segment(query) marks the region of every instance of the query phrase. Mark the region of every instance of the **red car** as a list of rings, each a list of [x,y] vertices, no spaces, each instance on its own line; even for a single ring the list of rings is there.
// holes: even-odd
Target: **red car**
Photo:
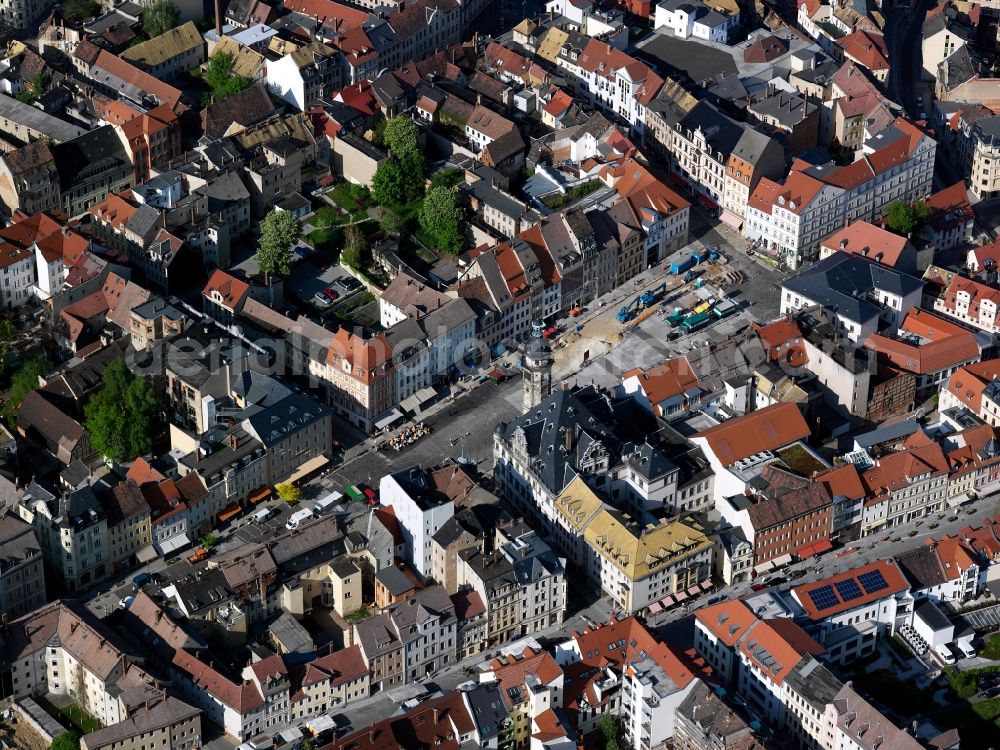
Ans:
[[[367,499],[370,504],[377,504],[378,501],[376,492],[371,488],[366,487],[362,491],[364,495]]]
[[[546,339],[550,339],[557,335],[558,331],[558,327],[553,326],[544,330],[542,336]]]
[[[321,293],[331,301],[336,301],[339,297],[339,293],[331,288],[323,289]]]

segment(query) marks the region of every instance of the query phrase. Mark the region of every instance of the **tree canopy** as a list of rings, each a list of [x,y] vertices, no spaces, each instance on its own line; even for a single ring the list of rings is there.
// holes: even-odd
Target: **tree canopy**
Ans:
[[[397,205],[403,202],[406,194],[402,169],[398,161],[391,159],[380,165],[373,176],[371,189],[373,200],[378,204],[382,206]]]
[[[79,750],[81,736],[79,732],[71,730],[63,733],[55,738],[50,744],[50,750]]]
[[[294,504],[302,499],[303,493],[299,487],[290,483],[285,483],[276,485],[277,494],[279,498],[290,504]]]
[[[372,190],[372,199],[381,206],[396,205],[420,196],[423,192],[425,160],[419,146],[417,125],[409,118],[402,115],[387,120],[381,132],[385,144],[390,150],[390,158],[380,166],[373,177]]]
[[[52,367],[51,363],[44,355],[36,355],[24,361],[13,374],[10,387],[6,395],[2,410],[10,426],[14,425],[17,409],[29,392],[39,387],[39,378],[49,372]]]
[[[382,207],[379,209],[378,220],[380,228],[384,233],[399,235],[403,230],[405,223],[402,216],[390,208]]]
[[[271,275],[287,276],[291,273],[292,249],[301,237],[301,223],[290,212],[273,210],[260,222],[260,238],[256,258],[260,271],[269,277]]]
[[[180,13],[176,6],[169,0],[156,0],[145,7],[142,12],[143,31],[151,38],[158,36],[174,28],[179,21]]]
[[[62,14],[65,21],[70,24],[86,20],[97,16],[101,11],[102,7],[98,0],[65,0],[62,4]]]
[[[210,58],[204,72],[203,78],[205,82],[211,89],[209,96],[219,101],[249,88],[253,84],[250,80],[232,73],[233,58],[230,54],[223,52],[218,52]]]
[[[86,427],[89,433],[92,447],[100,454],[119,462],[123,462],[152,452],[154,439],[161,434],[164,424],[160,400],[147,381],[128,370],[124,360],[115,360],[104,369],[102,388],[93,395],[84,410]]]
[[[355,223],[346,227],[344,238],[344,246],[341,255],[341,262],[348,267],[355,269],[361,269],[363,265],[363,257],[368,248],[366,238],[363,232]]]
[[[430,190],[425,197],[419,216],[420,225],[430,236],[438,249],[454,254],[462,249],[463,235],[460,227],[462,214],[456,202],[456,194],[453,188],[445,187],[435,187]]]
[[[404,116],[397,116],[387,120],[383,132],[383,140],[397,159],[403,159],[410,155],[420,153],[417,126],[411,118]]]
[[[886,209],[887,223],[889,228],[894,232],[903,236],[908,236],[917,231],[925,224],[932,214],[931,208],[921,201],[910,204],[896,202],[890,203]]]

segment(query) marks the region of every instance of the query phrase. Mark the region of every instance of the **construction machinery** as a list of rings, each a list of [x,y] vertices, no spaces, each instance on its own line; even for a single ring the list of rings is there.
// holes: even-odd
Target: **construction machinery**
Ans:
[[[616,313],[616,317],[619,322],[623,324],[629,321],[641,305],[641,296],[637,296],[624,306]]]
[[[659,295],[666,290],[666,283],[664,282],[652,290],[648,290],[640,296],[640,303],[645,307],[652,305],[655,301],[658,295]]]

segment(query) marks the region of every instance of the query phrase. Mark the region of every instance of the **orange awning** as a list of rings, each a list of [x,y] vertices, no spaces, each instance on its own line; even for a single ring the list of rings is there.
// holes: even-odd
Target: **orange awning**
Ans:
[[[234,504],[229,506],[221,512],[217,516],[219,522],[222,523],[228,522],[240,514],[242,507],[238,504]]]
[[[268,498],[272,495],[272,489],[269,487],[263,487],[250,495],[248,499],[250,503],[255,505]]]

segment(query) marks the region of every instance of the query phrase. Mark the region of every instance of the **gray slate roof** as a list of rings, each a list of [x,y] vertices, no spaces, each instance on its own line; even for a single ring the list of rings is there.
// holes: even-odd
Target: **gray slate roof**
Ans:
[[[904,296],[920,290],[923,285],[922,280],[876,263],[860,256],[841,253],[834,253],[801,273],[783,282],[783,287],[803,296],[849,320],[862,324],[879,316],[881,308],[865,299],[866,295],[874,289]]]

